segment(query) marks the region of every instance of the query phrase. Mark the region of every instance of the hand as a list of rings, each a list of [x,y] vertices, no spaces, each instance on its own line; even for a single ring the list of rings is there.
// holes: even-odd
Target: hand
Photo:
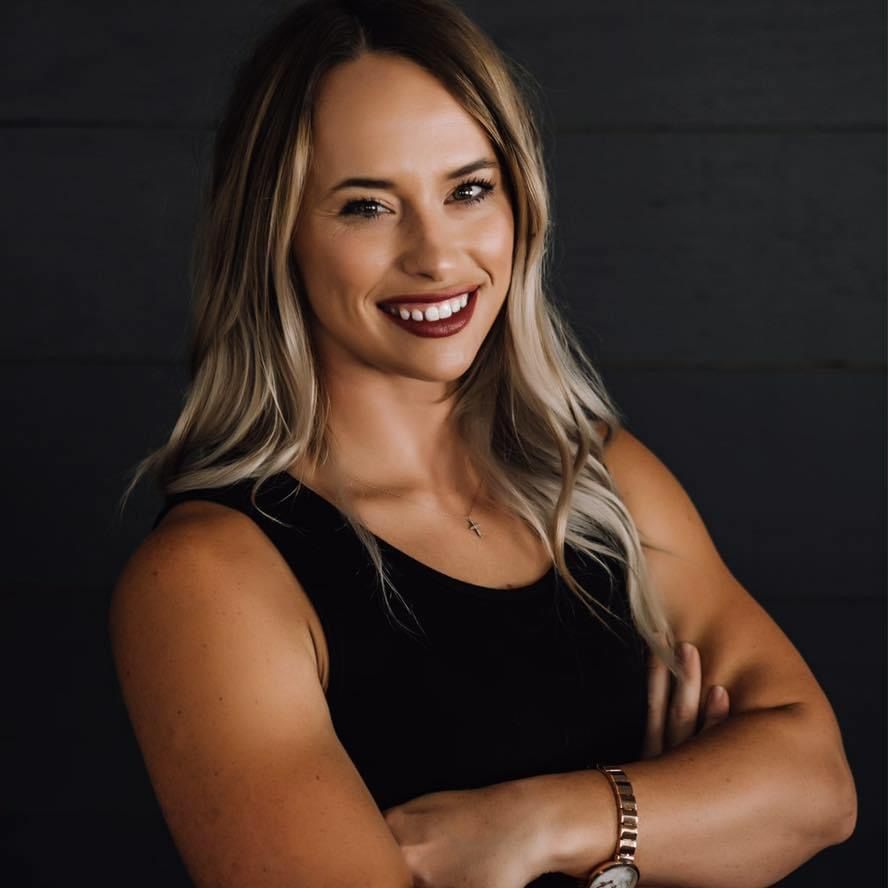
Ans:
[[[675,680],[664,662],[651,649],[648,664],[648,717],[642,759],[653,758],[683,743],[696,733],[700,732],[727,719],[729,712],[728,690],[717,685],[709,688],[701,718],[700,714],[702,670],[699,652],[693,644],[686,642],[689,657],[685,663],[680,657],[682,644],[678,645],[679,664],[681,668],[681,677]]]
[[[413,878],[413,888],[448,888],[458,885],[462,888],[524,888],[532,879],[540,838],[528,810],[520,783],[509,781],[474,790],[444,791],[425,794],[383,811],[383,816],[399,844]]]

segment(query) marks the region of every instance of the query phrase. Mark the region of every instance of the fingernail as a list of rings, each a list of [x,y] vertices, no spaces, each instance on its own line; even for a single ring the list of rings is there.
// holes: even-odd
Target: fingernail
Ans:
[[[713,687],[713,693],[712,691],[714,702],[718,703],[723,702],[726,696],[726,689],[722,686],[718,685]]]
[[[679,656],[683,665],[689,665],[692,657],[693,645],[687,642],[682,642],[679,647]]]

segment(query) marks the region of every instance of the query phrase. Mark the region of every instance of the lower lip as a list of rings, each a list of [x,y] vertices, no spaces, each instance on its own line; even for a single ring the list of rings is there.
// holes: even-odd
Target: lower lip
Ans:
[[[393,314],[380,307],[383,314],[390,320],[409,332],[417,336],[435,338],[451,336],[464,328],[472,318],[478,291],[477,289],[469,294],[466,306],[449,318],[436,321],[418,321],[411,319],[404,319],[398,314]]]

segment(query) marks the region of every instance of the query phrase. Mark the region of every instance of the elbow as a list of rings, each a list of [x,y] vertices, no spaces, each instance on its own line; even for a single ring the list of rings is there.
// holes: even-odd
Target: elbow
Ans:
[[[856,789],[853,778],[849,771],[844,791],[840,797],[841,801],[837,806],[837,812],[833,822],[836,832],[836,839],[829,844],[840,844],[850,839],[856,829],[858,812],[858,803]]]
[[[837,782],[838,786],[836,807],[837,807],[836,819],[837,839],[833,844],[839,844],[849,839],[855,831],[858,817],[858,799],[854,777],[847,759],[843,744],[840,748]]]
[[[797,758],[802,771],[800,776],[803,793],[797,800],[808,813],[808,838],[815,845],[814,853],[828,846],[840,844],[848,840],[856,830],[858,814],[858,801],[855,781],[845,751],[840,731],[830,709],[827,721],[807,722],[804,729],[804,737],[810,745],[813,737],[820,740]],[[810,793],[817,786],[816,796]]]
[[[820,835],[822,847],[840,844],[850,839],[856,829],[858,813],[858,801],[854,777],[843,754],[838,778],[831,783],[831,791],[822,810]]]

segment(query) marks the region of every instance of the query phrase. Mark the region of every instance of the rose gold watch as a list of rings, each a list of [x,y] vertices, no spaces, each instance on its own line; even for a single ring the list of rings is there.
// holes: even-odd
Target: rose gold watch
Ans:
[[[596,765],[596,769],[602,772],[608,779],[614,792],[618,808],[618,837],[613,859],[603,862],[595,867],[590,874],[583,888],[636,888],[640,878],[640,873],[634,861],[637,846],[638,824],[637,806],[631,783],[622,768]]]

